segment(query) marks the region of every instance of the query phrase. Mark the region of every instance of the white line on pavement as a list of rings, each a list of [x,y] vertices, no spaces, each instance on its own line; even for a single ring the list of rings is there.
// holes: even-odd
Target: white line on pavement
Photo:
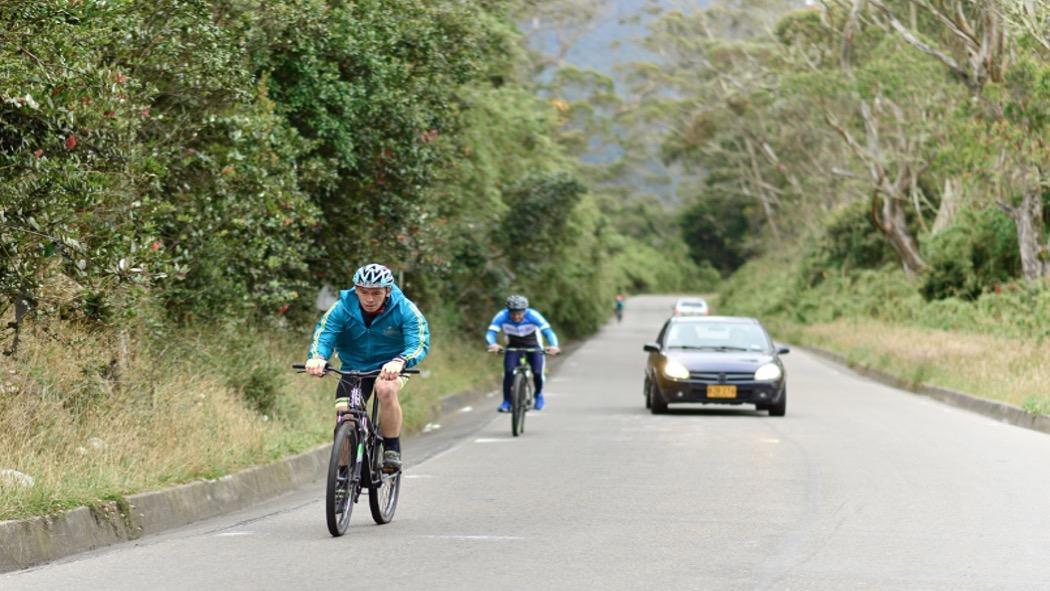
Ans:
[[[501,541],[520,540],[525,538],[516,536],[478,535],[424,535],[419,537],[434,539],[464,540],[469,541]]]

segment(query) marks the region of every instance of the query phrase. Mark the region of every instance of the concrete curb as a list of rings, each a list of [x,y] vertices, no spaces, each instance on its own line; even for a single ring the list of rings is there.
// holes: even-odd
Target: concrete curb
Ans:
[[[330,444],[325,444],[302,453],[265,465],[253,467],[213,480],[196,481],[163,490],[140,493],[126,497],[127,504],[109,500],[93,507],[81,507],[55,515],[0,522],[0,572],[22,569],[119,542],[131,540],[244,508],[287,492],[323,477],[328,458]]]
[[[1050,416],[1042,415],[1033,415],[1020,408],[1003,403],[980,398],[972,395],[928,384],[916,384],[884,371],[851,361],[841,354],[812,347],[797,346],[797,348],[847,368],[859,374],[884,384],[932,398],[941,402],[995,419],[1008,424],[1050,434]]]
[[[249,507],[324,478],[331,444],[323,444],[306,451],[269,464],[248,468],[214,480],[200,480],[162,490],[139,493],[126,498],[127,504],[110,501],[91,507],[80,507],[55,515],[0,522],[0,573],[28,568],[79,553],[157,533]],[[437,409],[443,415],[483,398],[492,388],[488,386],[442,397]]]

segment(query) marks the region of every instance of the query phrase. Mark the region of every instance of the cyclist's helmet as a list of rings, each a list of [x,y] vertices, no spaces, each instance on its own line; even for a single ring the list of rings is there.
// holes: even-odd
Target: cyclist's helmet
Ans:
[[[360,267],[355,273],[353,279],[354,285],[362,287],[390,287],[394,285],[394,280],[391,271],[386,267],[382,265],[373,263]]]
[[[506,301],[506,307],[511,311],[525,311],[528,307],[528,301],[526,297],[522,295],[515,294],[508,297]]]

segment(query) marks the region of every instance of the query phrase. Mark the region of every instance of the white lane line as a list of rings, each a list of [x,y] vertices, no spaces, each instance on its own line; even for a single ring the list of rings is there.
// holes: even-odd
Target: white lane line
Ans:
[[[507,438],[478,438],[473,441],[476,443],[501,443],[510,442],[514,440]]]
[[[425,479],[434,478],[434,475],[426,474],[404,474],[403,477],[407,479]]]
[[[457,412],[464,413],[468,413],[473,411],[474,410],[472,406],[466,406],[462,408]]]
[[[504,541],[521,540],[526,538],[518,536],[477,535],[424,535],[419,537],[431,539],[459,540],[470,541]]]
[[[780,440],[775,438],[764,438],[759,440],[762,442],[765,443],[780,443]]]
[[[441,428],[441,425],[436,423],[427,423],[422,430],[423,433],[427,433]]]
[[[254,532],[225,532],[223,533],[216,534],[216,537],[228,537],[241,536],[254,535]]]

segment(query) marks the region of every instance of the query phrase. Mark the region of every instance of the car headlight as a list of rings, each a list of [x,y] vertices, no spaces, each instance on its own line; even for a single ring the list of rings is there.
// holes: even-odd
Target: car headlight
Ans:
[[[673,359],[668,358],[663,371],[666,377],[673,379],[680,380],[688,379],[690,374],[688,369],[681,363]]]
[[[768,363],[758,368],[755,374],[754,380],[758,381],[774,381],[780,378],[782,374],[780,367],[774,363]]]

